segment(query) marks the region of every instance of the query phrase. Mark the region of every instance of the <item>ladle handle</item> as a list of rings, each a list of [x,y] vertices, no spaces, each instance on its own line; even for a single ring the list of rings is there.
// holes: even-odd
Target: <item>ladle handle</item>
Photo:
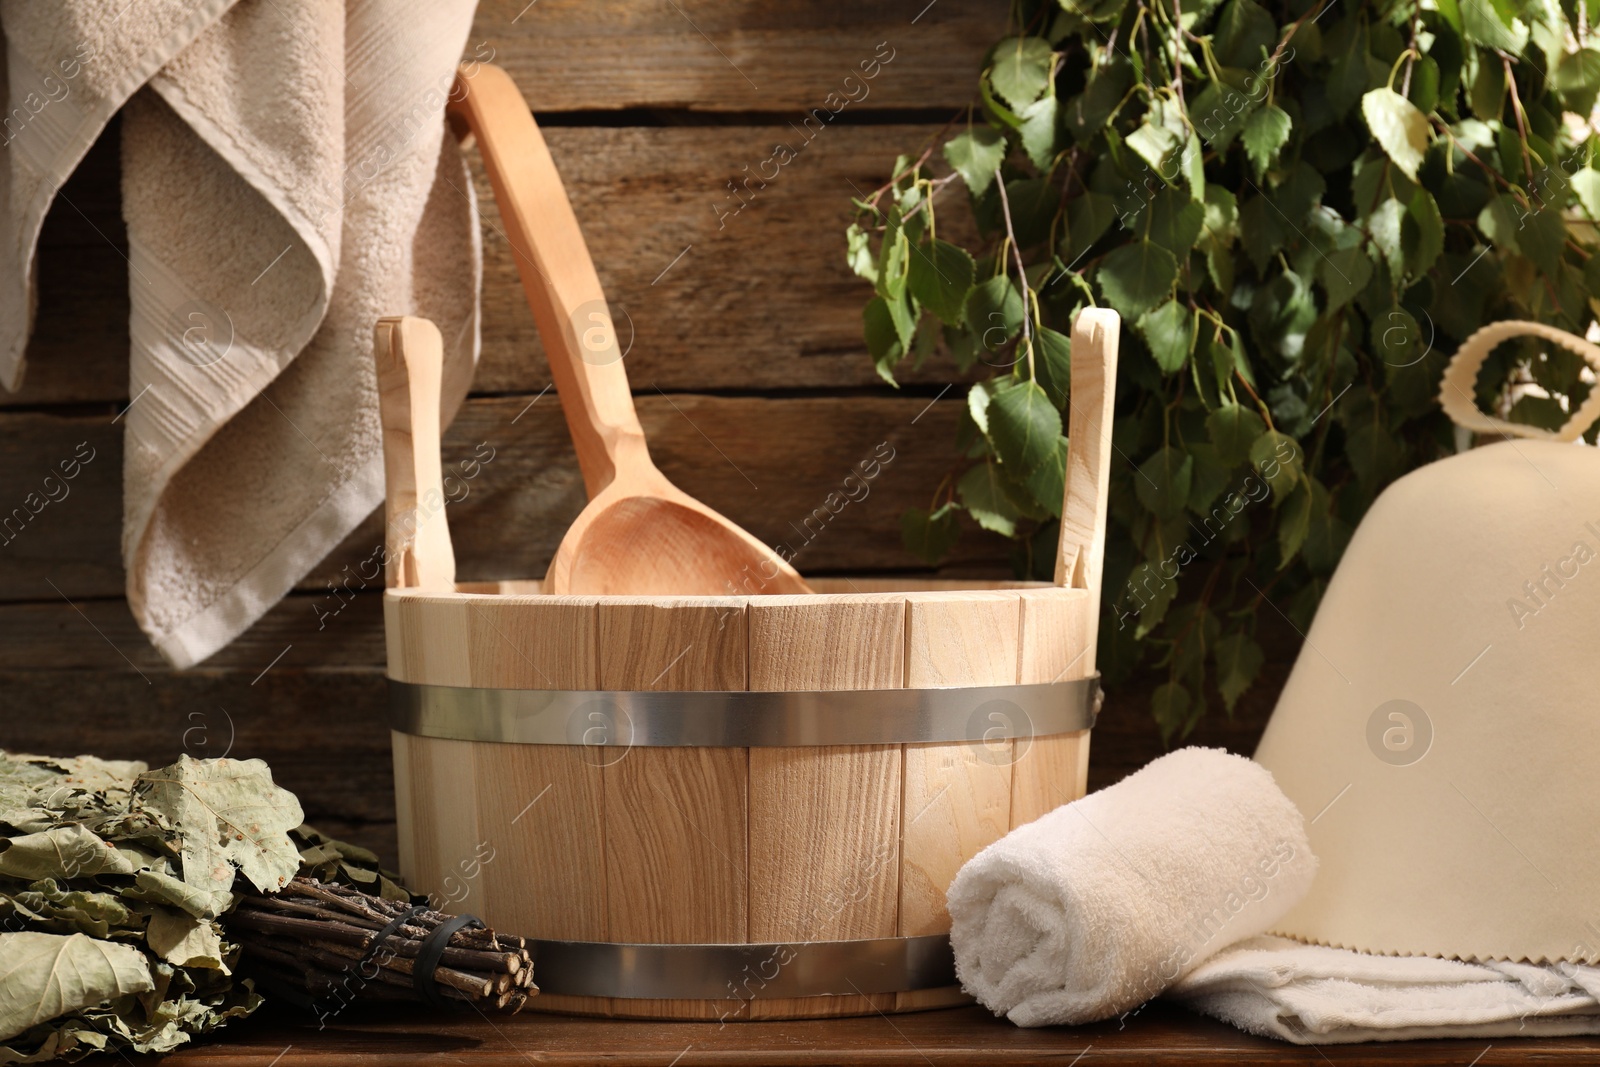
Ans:
[[[507,73],[494,65],[474,64],[459,70],[446,112],[475,137],[545,350],[590,499],[613,481],[619,464],[648,453],[635,409],[610,313],[584,238],[546,144],[518,88]]]

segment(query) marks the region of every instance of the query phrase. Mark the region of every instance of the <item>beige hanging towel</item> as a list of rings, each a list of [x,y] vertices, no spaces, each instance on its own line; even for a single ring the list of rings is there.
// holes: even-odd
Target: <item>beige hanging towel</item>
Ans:
[[[155,646],[179,668],[204,660],[251,625],[367,516],[383,499],[383,474],[371,342],[377,317],[408,312],[435,320],[445,339],[444,413],[447,421],[465,395],[477,356],[480,255],[475,202],[465,164],[443,122],[444,103],[466,44],[474,6],[469,0],[212,0],[200,4],[181,0],[0,0],[6,95],[0,189],[0,384],[18,389],[32,316],[35,246],[42,221],[58,189],[115,112],[122,107],[123,210],[128,228],[131,346],[125,431],[123,553],[130,607]]]

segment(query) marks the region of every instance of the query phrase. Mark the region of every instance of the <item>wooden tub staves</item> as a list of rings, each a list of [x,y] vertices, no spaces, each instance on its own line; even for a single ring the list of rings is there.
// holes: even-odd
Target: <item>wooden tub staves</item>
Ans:
[[[1055,583],[816,580],[810,595],[650,596],[543,595],[536,580],[458,585],[445,516],[438,447],[440,348],[437,330],[421,319],[384,320],[377,341],[388,499],[386,618],[401,870],[412,886],[534,941],[538,1009],[653,1018],[746,1019],[901,1011],[957,1003],[944,891],[963,862],[1008,831],[1082,794],[1098,688],[1094,665],[1118,317],[1092,309],[1075,323],[1065,498]],[[508,76],[484,65],[453,99],[451,116],[477,135],[542,338],[575,351],[599,323],[598,365],[553,361],[563,404],[584,408],[573,429],[620,422],[591,385],[621,371],[603,295],[544,143]],[[748,573],[727,574],[728,590],[748,590]]]
[[[1071,434],[1057,583],[818,579],[816,596],[658,597],[541,596],[537,580],[456,585],[435,452],[414,453],[410,442],[437,440],[437,370],[429,383],[427,360],[390,362],[383,373],[390,539],[385,605],[401,868],[410,885],[535,941],[539,1009],[630,1017],[744,1019],[902,1011],[957,1003],[943,893],[961,864],[1004,833],[1083,793],[1096,686],[1094,667],[1117,321],[1110,312],[1085,311],[1074,328]]]

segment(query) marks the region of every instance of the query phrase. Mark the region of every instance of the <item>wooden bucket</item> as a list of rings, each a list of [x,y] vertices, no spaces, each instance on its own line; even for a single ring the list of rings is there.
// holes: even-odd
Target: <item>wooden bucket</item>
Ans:
[[[1099,702],[1094,666],[1117,331],[1114,313],[1088,310],[1075,326],[1064,516],[1055,583],[818,579],[816,596],[640,597],[542,596],[537,580],[457,585],[437,489],[438,456],[412,454],[409,417],[429,418],[384,396],[389,544],[385,613],[401,870],[410,886],[534,942],[540,1010],[665,1019],[794,1018],[913,1010],[962,1002],[950,955],[944,893],[959,867],[992,840],[1085,792],[1089,726]]]

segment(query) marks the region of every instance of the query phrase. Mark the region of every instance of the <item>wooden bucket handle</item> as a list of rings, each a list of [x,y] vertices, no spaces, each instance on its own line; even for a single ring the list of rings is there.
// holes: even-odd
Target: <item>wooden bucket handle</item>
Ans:
[[[625,447],[643,450],[645,445],[605,296],[574,212],[550,152],[520,91],[505,70],[489,64],[466,64],[459,70],[445,110],[458,134],[471,133],[483,161],[538,331],[544,345],[590,500],[611,483],[616,473],[612,457]]]
[[[386,586],[441,592],[455,592],[455,561],[445,513],[446,500],[442,487],[440,409],[443,351],[441,335],[431,320],[415,317],[380,318],[375,331],[375,351],[386,482],[385,562]]]
[[[1506,320],[1483,326],[1465,340],[1447,365],[1441,380],[1439,400],[1444,411],[1458,426],[1480,433],[1574,442],[1600,417],[1600,389],[1591,390],[1590,395],[1559,429],[1554,431],[1525,424],[1513,423],[1482,413],[1476,405],[1475,390],[1478,373],[1494,348],[1505,340],[1521,336],[1535,336],[1563,347],[1586,360],[1600,372],[1600,347],[1571,333],[1541,323],[1519,320]]]
[[[1099,603],[1106,533],[1112,425],[1121,316],[1106,308],[1086,308],[1079,313],[1072,330],[1067,469],[1054,583],[1088,590],[1093,603]]]

